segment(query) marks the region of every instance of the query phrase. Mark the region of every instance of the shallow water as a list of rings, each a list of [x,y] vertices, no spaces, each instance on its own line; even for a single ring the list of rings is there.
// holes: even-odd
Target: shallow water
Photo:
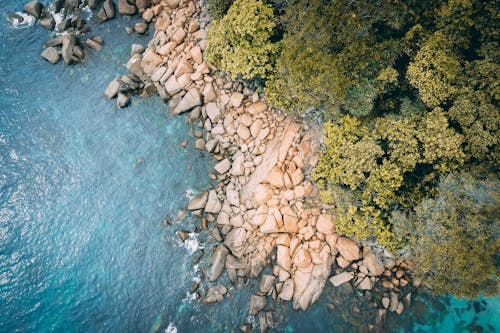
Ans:
[[[13,0],[3,0],[0,12],[0,332],[144,332],[177,328],[178,332],[227,332],[248,320],[247,309],[251,290],[230,290],[231,296],[218,305],[208,306],[192,300],[187,294],[197,274],[196,267],[203,269],[206,259],[195,267],[195,261],[203,247],[209,248],[213,242],[205,233],[192,237],[188,247],[181,243],[174,232],[179,229],[193,230],[198,221],[188,218],[166,228],[159,223],[165,215],[175,216],[180,208],[185,207],[190,197],[210,185],[207,175],[214,162],[191,148],[181,148],[180,143],[189,137],[189,128],[182,117],[169,117],[166,105],[157,97],[142,100],[135,98],[129,108],[117,111],[113,101],[106,101],[101,94],[114,75],[126,73],[125,64],[132,42],[147,44],[148,37],[127,36],[123,29],[135,19],[120,18],[95,27],[93,34],[104,36],[105,48],[99,53],[92,52],[84,64],[70,67],[60,64],[53,66],[38,56],[49,33],[36,25],[15,30],[6,19],[7,14],[21,9],[22,4]],[[401,318],[389,316],[387,331],[468,332],[473,321],[489,332],[499,328],[499,298],[490,299],[478,314],[470,302],[425,297],[425,305]],[[350,308],[352,295],[339,299],[328,286],[320,301],[305,313],[291,311],[289,304],[276,307],[277,332],[358,332],[365,326],[352,325],[368,320],[362,307],[359,312]],[[345,305],[332,314],[328,313],[325,304],[336,299]]]

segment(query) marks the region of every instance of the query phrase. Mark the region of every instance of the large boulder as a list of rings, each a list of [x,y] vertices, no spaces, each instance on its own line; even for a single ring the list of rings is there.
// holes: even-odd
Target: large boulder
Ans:
[[[211,264],[207,273],[209,281],[215,281],[222,273],[225,267],[226,263],[226,258],[229,252],[229,250],[223,245],[218,245],[215,249],[210,260]]]
[[[275,278],[274,275],[264,274],[261,279],[260,281],[259,288],[259,293],[263,295],[265,295],[269,293],[272,289],[274,285]]]
[[[344,258],[349,261],[353,261],[358,260],[362,257],[361,256],[360,250],[358,244],[354,241],[348,238],[343,237],[339,237],[336,245],[339,252],[342,256]]]
[[[90,9],[94,10],[97,9],[98,5],[100,4],[101,0],[87,0],[88,5]]]
[[[33,0],[24,5],[23,10],[25,12],[37,18],[38,20],[41,16],[42,8],[42,4],[38,1],[37,0]]]
[[[290,278],[291,279],[286,280],[283,285],[281,291],[279,295],[279,298],[286,301],[290,301],[292,299],[294,292],[294,280]]]
[[[42,57],[51,63],[54,64],[58,63],[60,59],[60,57],[59,53],[57,49],[53,47],[47,47],[41,54]]]
[[[276,261],[279,266],[283,269],[287,271],[290,271],[291,267],[290,248],[287,246],[283,245],[279,245],[277,248],[277,259]]]
[[[97,16],[100,22],[103,22],[114,18],[116,14],[115,11],[115,5],[113,1],[111,0],[105,0],[102,7],[98,13]]]
[[[188,111],[192,109],[197,106],[200,106],[202,103],[201,95],[197,87],[192,87],[186,94],[182,99],[180,102],[171,112],[173,115],[177,115]]]
[[[70,64],[74,62],[74,54],[73,49],[75,45],[75,41],[73,36],[69,34],[62,36],[62,43],[61,54],[63,58],[65,64]]]

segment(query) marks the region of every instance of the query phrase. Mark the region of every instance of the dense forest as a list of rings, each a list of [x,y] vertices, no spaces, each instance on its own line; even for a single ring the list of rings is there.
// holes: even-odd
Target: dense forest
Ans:
[[[290,114],[301,114],[320,110],[324,129],[324,146],[313,177],[320,187],[323,201],[335,218],[337,232],[362,240],[375,240],[392,252],[407,256],[414,263],[412,271],[437,293],[452,293],[458,296],[475,297],[481,293],[494,294],[498,292],[499,256],[500,245],[498,219],[500,215],[499,147],[500,51],[499,3],[495,1],[461,0],[438,1],[420,0],[267,0],[208,0],[209,10],[212,17],[207,39],[207,58],[232,78],[251,81],[262,88],[270,104]]]

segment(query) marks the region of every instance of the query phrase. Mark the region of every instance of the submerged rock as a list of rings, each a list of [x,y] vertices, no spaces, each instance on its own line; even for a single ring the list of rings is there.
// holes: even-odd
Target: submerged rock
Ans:
[[[127,0],[119,0],[118,3],[118,12],[122,15],[134,15],[137,11],[136,7],[135,6],[128,3]]]
[[[249,314],[251,315],[255,315],[261,311],[264,307],[266,303],[266,298],[263,296],[255,295],[251,295],[250,299],[249,310]]]

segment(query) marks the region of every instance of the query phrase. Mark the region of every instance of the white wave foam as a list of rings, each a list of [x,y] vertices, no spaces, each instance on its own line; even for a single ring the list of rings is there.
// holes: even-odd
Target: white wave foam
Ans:
[[[177,327],[171,322],[170,322],[168,327],[164,330],[164,333],[177,333]]]
[[[197,237],[197,234],[193,232],[188,234],[189,237],[183,243],[182,241],[182,246],[188,249],[190,255],[191,255],[199,249],[201,249],[203,248],[200,244]]]
[[[190,200],[194,198],[196,195],[194,190],[190,188],[187,188],[184,194],[185,198],[186,197]]]
[[[19,19],[15,18],[9,18],[9,20],[12,24],[14,28],[18,29],[22,29],[27,28],[33,26],[36,21],[35,17],[23,12],[15,12],[15,14],[20,16],[24,20],[20,21]]]
[[[14,150],[11,150],[9,154],[11,159],[14,161],[18,161],[19,159],[18,155],[17,154]]]

